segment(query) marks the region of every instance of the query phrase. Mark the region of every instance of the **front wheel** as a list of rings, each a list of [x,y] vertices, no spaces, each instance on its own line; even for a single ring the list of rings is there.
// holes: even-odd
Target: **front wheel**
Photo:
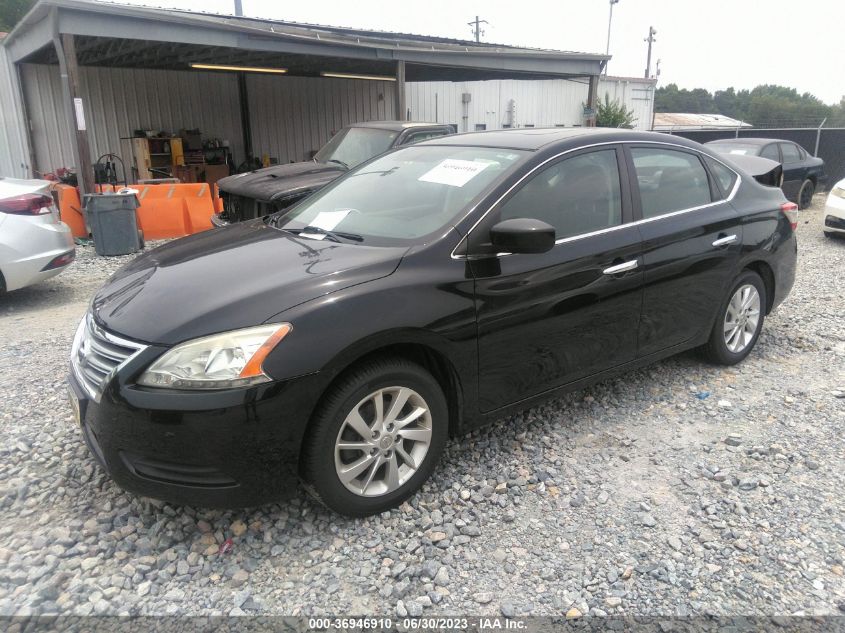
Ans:
[[[798,195],[798,203],[799,209],[805,209],[811,206],[814,193],[815,193],[815,184],[810,180],[808,179],[803,182]]]
[[[431,374],[421,367],[403,359],[384,359],[370,362],[351,372],[328,392],[319,406],[303,449],[302,472],[308,491],[330,509],[347,516],[360,517],[378,513],[395,507],[414,493],[431,475],[447,440],[448,430],[448,407],[441,387]]]
[[[703,348],[704,356],[712,362],[724,365],[734,365],[748,356],[758,339],[763,326],[766,301],[766,288],[759,275],[752,271],[744,271],[735,282],[721,305],[720,311],[708,342]]]

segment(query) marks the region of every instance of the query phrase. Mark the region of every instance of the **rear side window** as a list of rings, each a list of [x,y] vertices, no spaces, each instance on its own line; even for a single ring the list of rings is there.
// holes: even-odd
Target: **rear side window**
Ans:
[[[516,218],[531,218],[541,220],[554,226],[557,240],[616,226],[622,223],[621,191],[616,150],[608,149],[591,152],[562,160],[544,169],[534,176],[512,197],[501,208],[501,220]]]
[[[719,162],[708,156],[704,156],[704,159],[717,182],[723,198],[727,197],[733,189],[737,176],[734,172]]]
[[[708,177],[704,166],[696,155],[676,150],[649,148],[632,148],[631,152],[640,192],[643,218],[648,218],[708,204],[712,201]]]
[[[799,162],[801,159],[801,157],[797,147],[791,143],[781,143],[780,146],[783,157],[784,164]]]
[[[770,144],[765,146],[762,150],[760,154],[761,157],[776,161],[777,162],[781,162],[780,155],[776,144]]]

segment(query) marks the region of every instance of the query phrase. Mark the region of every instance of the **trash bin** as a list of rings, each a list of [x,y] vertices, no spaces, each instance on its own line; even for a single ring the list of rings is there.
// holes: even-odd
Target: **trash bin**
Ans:
[[[96,253],[103,256],[123,255],[137,252],[143,248],[143,237],[137,226],[136,209],[140,204],[135,193],[105,193],[103,194],[88,194],[84,196],[84,209],[94,241]]]

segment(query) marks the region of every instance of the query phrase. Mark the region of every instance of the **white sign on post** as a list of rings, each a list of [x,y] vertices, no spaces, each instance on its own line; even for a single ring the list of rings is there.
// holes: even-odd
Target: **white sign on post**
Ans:
[[[86,131],[86,126],[84,110],[82,98],[77,97],[73,99],[78,132],[79,131]]]

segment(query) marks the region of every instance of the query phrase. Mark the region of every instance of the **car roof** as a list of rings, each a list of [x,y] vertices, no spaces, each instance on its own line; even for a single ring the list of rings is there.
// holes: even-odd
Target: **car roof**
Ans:
[[[476,146],[482,147],[501,148],[535,151],[547,146],[571,141],[570,145],[577,145],[581,142],[589,141],[590,143],[632,141],[673,143],[693,147],[701,146],[684,138],[655,132],[646,132],[624,129],[584,127],[582,128],[524,128],[455,134],[425,141],[419,144],[433,145]]]
[[[751,145],[755,146],[768,144],[774,142],[793,142],[784,139],[762,138],[749,138],[746,137],[742,138],[715,139],[704,144],[719,143],[736,144]]]
[[[432,126],[445,127],[447,124],[428,122],[404,121],[374,121],[354,123],[346,127],[359,127],[385,129],[389,130],[400,131],[406,129],[417,127]]]

